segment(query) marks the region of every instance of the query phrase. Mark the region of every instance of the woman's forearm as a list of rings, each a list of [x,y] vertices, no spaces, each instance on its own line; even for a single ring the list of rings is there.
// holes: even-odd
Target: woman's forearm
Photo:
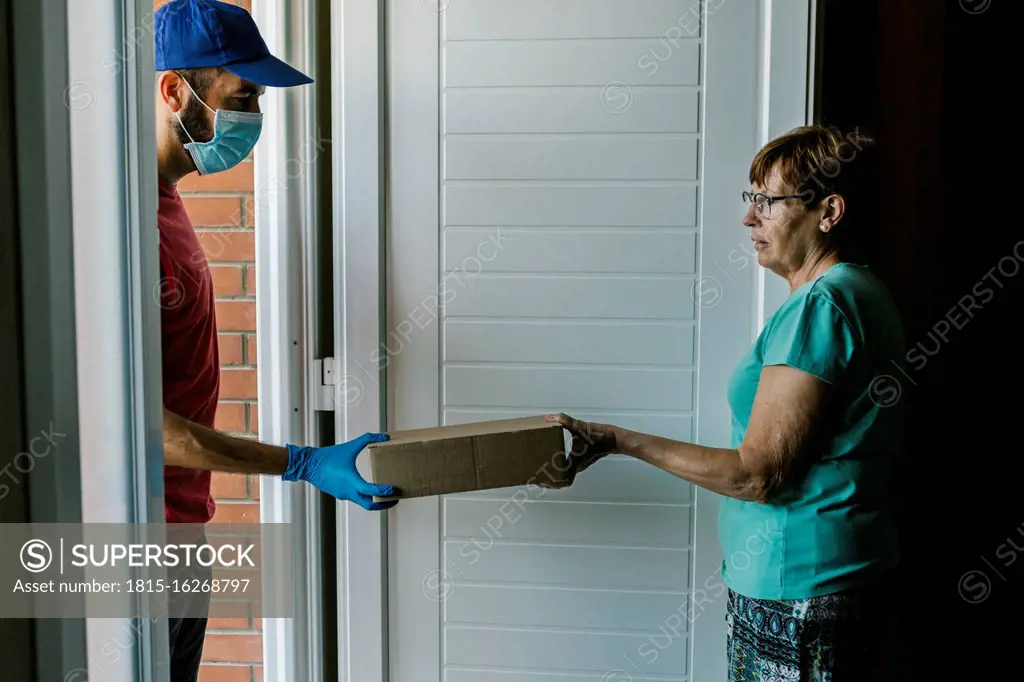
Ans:
[[[766,496],[764,482],[746,467],[738,450],[706,447],[618,428],[616,435],[616,452],[639,459],[715,493],[742,500],[763,502]]]
[[[288,464],[288,452],[284,447],[269,445],[245,438],[233,437],[191,422],[174,413],[164,409],[164,421],[163,436],[165,465],[195,469],[237,473],[283,475]]]

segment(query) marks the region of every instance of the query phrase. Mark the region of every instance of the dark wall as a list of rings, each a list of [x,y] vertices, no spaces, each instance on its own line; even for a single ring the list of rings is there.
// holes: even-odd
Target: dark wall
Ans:
[[[907,654],[901,680],[994,679],[1021,674],[1011,661],[1024,645],[1019,636],[1024,576],[1024,480],[1019,476],[1024,449],[1019,431],[1024,422],[1021,371],[1024,335],[1013,326],[1024,321],[1020,295],[1024,281],[1024,237],[1015,189],[1019,126],[1000,120],[1013,112],[1008,97],[1017,88],[1019,63],[1002,54],[1009,45],[996,32],[997,25],[1008,25],[1011,2],[996,0],[825,0],[821,121],[868,127],[878,136],[884,160],[879,270],[890,285],[904,313],[909,356],[895,377],[910,411],[910,443],[899,492],[904,530],[903,598],[893,606],[904,613]]]

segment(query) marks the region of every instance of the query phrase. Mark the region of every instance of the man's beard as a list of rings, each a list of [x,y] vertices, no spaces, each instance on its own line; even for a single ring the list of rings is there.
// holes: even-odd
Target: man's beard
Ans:
[[[197,98],[193,97],[179,114],[181,120],[181,124],[174,120],[177,138],[182,146],[191,142],[206,142],[212,139],[214,135],[213,127],[207,117],[206,108]],[[190,164],[195,171],[196,167],[191,154],[185,149]]]

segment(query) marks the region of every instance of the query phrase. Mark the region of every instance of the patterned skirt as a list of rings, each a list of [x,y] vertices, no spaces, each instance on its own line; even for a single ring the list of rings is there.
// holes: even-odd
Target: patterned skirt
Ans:
[[[898,659],[894,650],[898,641],[892,598],[885,590],[874,589],[796,600],[767,600],[748,598],[729,590],[726,620],[729,682],[885,682],[902,677],[896,669]]]

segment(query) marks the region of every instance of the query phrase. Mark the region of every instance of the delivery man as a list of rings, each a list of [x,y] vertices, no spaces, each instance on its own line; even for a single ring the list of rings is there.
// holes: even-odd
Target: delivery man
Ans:
[[[305,481],[338,499],[349,500],[369,510],[388,509],[396,502],[374,503],[372,497],[393,495],[392,486],[370,484],[359,475],[354,462],[367,444],[388,439],[386,434],[368,433],[352,441],[327,447],[276,446],[218,433],[213,427],[219,392],[219,361],[213,285],[206,257],[176,189],[177,182],[189,173],[212,174],[230,169],[248,157],[260,137],[262,118],[258,102],[266,87],[289,87],[312,83],[312,79],[271,55],[251,15],[239,6],[216,0],[173,0],[156,11],[154,26],[157,79],[157,146],[159,185],[160,286],[165,466],[165,522],[207,524],[215,511],[210,489],[211,471],[277,475],[288,481]],[[197,681],[207,618],[172,618],[169,624],[172,682]]]

